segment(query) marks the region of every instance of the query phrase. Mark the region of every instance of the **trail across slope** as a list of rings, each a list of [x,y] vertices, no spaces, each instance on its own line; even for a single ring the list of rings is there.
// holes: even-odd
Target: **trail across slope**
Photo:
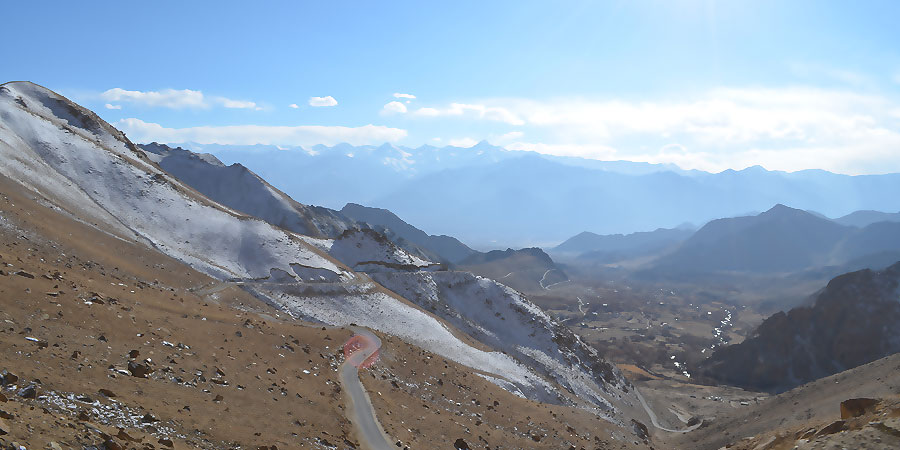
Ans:
[[[340,368],[340,381],[348,395],[351,404],[350,413],[350,419],[354,426],[364,447],[374,450],[391,449],[388,438],[377,421],[373,407],[358,376],[359,367],[364,367],[370,359],[381,348],[381,341],[376,335],[365,329],[354,327],[355,337],[363,337],[357,341],[362,345],[348,356]]]
[[[640,392],[635,387],[635,391],[638,398],[645,411],[649,417],[653,426],[663,431],[674,433],[686,433],[694,430],[698,428],[702,425],[702,421],[692,426],[681,430],[677,430],[664,427],[660,424],[656,415],[650,407]]]

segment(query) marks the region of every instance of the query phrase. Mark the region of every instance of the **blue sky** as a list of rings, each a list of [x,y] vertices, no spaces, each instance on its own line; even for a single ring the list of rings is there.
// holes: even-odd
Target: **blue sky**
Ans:
[[[717,170],[760,164],[771,169],[821,168],[846,173],[900,172],[900,2],[878,2],[677,0],[673,1],[305,2],[12,2],[2,7],[6,20],[0,34],[4,42],[0,74],[4,80],[31,80],[62,93],[92,109],[137,140],[188,141],[292,146],[319,143],[469,145],[483,139],[512,148],[595,158],[671,162],[690,168]]]

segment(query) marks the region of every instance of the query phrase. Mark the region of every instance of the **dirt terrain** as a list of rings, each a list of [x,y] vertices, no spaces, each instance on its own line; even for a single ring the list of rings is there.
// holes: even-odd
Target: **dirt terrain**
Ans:
[[[692,383],[693,368],[719,346],[740,342],[765,316],[739,303],[735,293],[724,290],[685,289],[667,285],[643,284],[621,280],[601,282],[581,279],[529,294],[529,298],[568,326],[612,361],[621,364],[633,364],[658,376]]]

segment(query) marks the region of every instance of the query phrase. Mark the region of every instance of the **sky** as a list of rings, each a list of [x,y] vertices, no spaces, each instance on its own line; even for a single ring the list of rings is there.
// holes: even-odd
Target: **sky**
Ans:
[[[393,1],[263,2],[7,2],[2,9],[0,81],[27,80],[46,86],[90,108],[138,142],[150,141],[293,146],[390,143],[400,146],[470,146],[482,139],[512,149],[607,160],[629,160],[679,164],[682,168],[715,171],[759,165],[775,170],[823,169],[850,174],[900,172],[900,1],[742,1],[679,0],[661,1],[456,1],[450,2]]]

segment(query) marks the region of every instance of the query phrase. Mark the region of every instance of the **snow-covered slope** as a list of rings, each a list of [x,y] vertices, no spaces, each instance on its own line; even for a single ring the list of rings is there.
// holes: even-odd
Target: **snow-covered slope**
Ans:
[[[354,221],[331,209],[300,204],[269,184],[257,175],[242,165],[237,163],[227,166],[210,154],[199,154],[180,148],[172,148],[162,144],[153,143],[139,146],[164,170],[209,198],[223,205],[264,220],[272,224],[297,233],[313,237],[335,238],[347,229],[355,228]]]
[[[206,199],[165,173],[119,132],[89,111],[42,87],[25,81],[0,85],[0,173],[41,193],[52,203],[87,222],[96,221],[123,237],[143,239],[162,251],[214,276],[225,278],[259,278],[268,276],[273,267],[291,273],[292,266],[320,268],[349,277],[353,276],[294,235],[260,220],[241,215]]]
[[[333,242],[329,250],[329,254],[355,270],[367,272],[398,271],[410,271],[439,268],[440,264],[434,263],[414,255],[399,247],[382,234],[369,228],[360,230],[347,230]]]
[[[567,328],[557,323],[539,308],[516,291],[498,282],[466,272],[373,273],[373,278],[385,287],[414,302],[424,309],[437,315],[472,337],[535,368],[567,389],[580,399],[589,401],[601,409],[612,409],[611,401],[636,404],[636,398],[631,397],[629,384],[617,369]]]

